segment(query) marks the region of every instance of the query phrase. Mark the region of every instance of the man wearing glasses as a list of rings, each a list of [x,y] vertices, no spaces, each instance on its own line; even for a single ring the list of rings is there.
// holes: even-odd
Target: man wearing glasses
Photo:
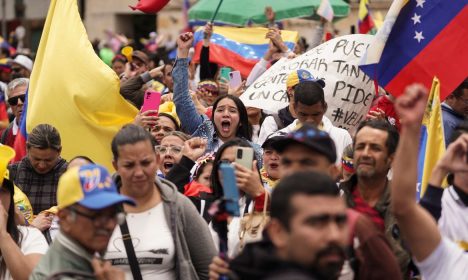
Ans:
[[[118,194],[117,189],[105,168],[98,165],[91,164],[69,169],[60,179],[57,195],[60,232],[47,253],[42,259],[31,275],[29,279],[62,279],[63,276],[72,278],[81,276],[85,279],[124,279],[124,273],[106,262],[102,262],[99,257],[104,255],[113,231],[121,215],[122,203],[134,204],[133,200],[125,196]]]
[[[15,118],[10,124],[3,132],[0,139],[0,143],[13,147],[14,145],[15,139],[18,132],[22,114],[23,110],[23,105],[25,100],[27,88],[29,83],[29,79],[25,78],[18,78],[11,81],[8,85],[7,89],[8,103],[10,106],[13,114]]]

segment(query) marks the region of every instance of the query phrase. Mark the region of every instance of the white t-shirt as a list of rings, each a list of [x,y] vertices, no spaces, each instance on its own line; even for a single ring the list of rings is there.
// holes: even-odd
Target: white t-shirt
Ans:
[[[456,244],[445,238],[444,237],[437,247],[426,259],[421,262],[415,261],[422,275],[424,280],[434,280],[445,279],[449,280],[468,279],[468,254],[464,254],[463,250],[459,248]]]
[[[464,250],[468,242],[468,208],[461,200],[453,187],[448,187],[450,188],[445,189],[442,196],[441,205],[442,209],[438,224],[441,234],[451,240],[460,245],[464,244],[463,248]]]
[[[37,254],[45,255],[49,247],[47,241],[43,235],[38,229],[31,227],[22,226],[18,226],[19,230],[22,234],[21,246],[20,247],[21,251],[24,255]],[[8,280],[13,278],[12,277],[7,269],[5,276],[6,277],[2,279]]]
[[[252,141],[253,143],[257,143],[259,136],[260,125],[252,125]]]
[[[164,214],[164,209],[163,202],[144,212],[127,214],[127,222],[135,252],[140,268],[143,279],[147,280],[152,279],[171,280],[175,279],[175,260],[175,247],[173,238],[167,221]],[[133,279],[121,233],[119,225],[114,231],[109,243],[105,259],[110,260],[112,264],[124,270],[126,274],[126,279]]]
[[[240,252],[240,236],[239,238],[240,223],[245,211],[245,207],[247,207],[246,201],[246,197],[244,196],[239,199],[240,217],[231,217],[228,226],[228,257],[233,258],[237,256]],[[217,232],[213,228],[212,223],[210,223],[209,226],[216,249],[219,251],[219,238]],[[251,211],[254,204],[253,200],[249,205],[249,211]]]

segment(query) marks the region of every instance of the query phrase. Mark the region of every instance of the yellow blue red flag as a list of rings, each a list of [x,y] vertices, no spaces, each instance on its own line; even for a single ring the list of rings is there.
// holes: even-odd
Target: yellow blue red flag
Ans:
[[[112,157],[110,147],[111,140],[121,126],[132,121],[137,113],[136,109],[122,98],[119,93],[119,80],[116,74],[95,54],[80,17],[76,0],[51,0],[49,9],[32,73],[29,87],[26,126],[28,133],[38,124],[47,123],[57,128],[61,135],[62,141],[62,155],[66,160],[78,155],[85,155],[108,168],[112,168]]]
[[[240,71],[243,77],[247,77],[254,66],[261,59],[268,48],[270,39],[264,38],[269,29],[263,28],[248,28],[226,27],[215,26],[213,30],[213,34],[210,41],[210,62],[216,63],[224,66],[228,66],[236,70]],[[298,32],[292,31],[282,30],[281,35],[284,42],[289,49],[293,50],[298,38]],[[204,36],[203,29],[200,28],[195,32],[194,37],[195,52],[194,61],[199,61]]]

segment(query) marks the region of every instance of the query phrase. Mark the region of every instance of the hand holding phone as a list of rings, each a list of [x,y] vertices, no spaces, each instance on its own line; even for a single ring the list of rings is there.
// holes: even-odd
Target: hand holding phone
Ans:
[[[144,96],[144,101],[141,110],[142,113],[151,110],[159,111],[159,108],[161,100],[161,93],[155,91],[151,89],[147,89]],[[152,116],[157,116],[158,114],[157,112],[156,114],[152,114]]]
[[[223,187],[225,203],[226,212],[230,215],[240,217],[239,202],[239,191],[236,182],[235,172],[233,166],[228,163],[222,163],[220,166],[220,170],[222,175]]]
[[[254,152],[253,148],[249,147],[236,147],[235,152],[235,157],[236,155],[235,161],[236,163],[245,167],[250,170],[252,170],[252,166],[254,157]]]
[[[229,67],[222,67],[220,70],[220,79],[225,79],[225,81],[229,81],[229,73],[233,70]]]
[[[236,88],[242,83],[242,79],[241,76],[240,71],[233,71],[229,73],[229,87],[232,88]]]

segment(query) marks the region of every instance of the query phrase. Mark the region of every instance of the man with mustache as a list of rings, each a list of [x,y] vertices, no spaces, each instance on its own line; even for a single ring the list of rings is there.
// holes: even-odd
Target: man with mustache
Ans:
[[[399,138],[399,134],[395,127],[386,121],[382,120],[367,120],[360,124],[355,135],[354,144],[354,152],[353,161],[355,164],[355,174],[347,181],[341,183],[340,186],[349,207],[367,216],[372,220],[379,230],[384,232],[400,265],[400,269],[404,278],[408,278],[408,266],[410,262],[410,254],[403,248],[398,226],[395,218],[391,212],[389,207],[390,203],[390,195],[389,180],[387,176],[392,164]]]
[[[348,240],[347,209],[344,199],[340,195],[335,183],[330,177],[324,174],[310,171],[297,173],[282,179],[273,191],[271,205],[271,221],[266,231],[269,238],[261,242],[248,244],[240,256],[230,262],[229,267],[239,279],[337,279],[346,258],[345,250]]]
[[[118,222],[118,217],[122,203],[134,204],[133,200],[125,196],[118,194],[117,189],[106,169],[98,165],[91,164],[69,169],[60,179],[57,192],[58,212],[60,230],[49,250],[35,269],[29,279],[61,279],[66,276],[70,277],[86,275],[82,279],[124,279],[124,272],[113,267],[107,262],[102,262],[95,257],[96,253],[103,257],[114,229]],[[53,274],[56,278],[51,277]]]
[[[349,232],[347,238],[347,248],[350,253],[347,257],[347,263],[343,266],[339,279],[362,279],[397,280],[402,278],[399,270],[397,261],[383,232],[379,231],[368,217],[348,208],[347,213],[348,218],[347,225]],[[311,173],[316,172],[327,176],[335,182],[338,174],[335,164],[336,160],[336,154],[334,142],[328,134],[314,126],[306,124],[283,137],[275,137],[271,147],[282,156],[280,165],[282,176],[281,183],[284,177],[305,172]],[[218,279],[220,274],[229,274],[232,265],[222,261],[219,257],[215,257],[210,267],[210,279]],[[241,263],[234,262],[234,270],[249,274],[243,274],[241,279],[251,279],[255,278],[262,279],[266,275],[260,271],[249,270],[249,262]],[[301,181],[313,189],[318,182],[313,178],[308,178],[308,181]],[[288,184],[288,188],[295,188],[295,181],[287,180],[283,184]],[[317,279],[335,279],[337,275],[321,276]],[[255,249],[256,245],[247,245],[246,250],[251,247]],[[240,258],[250,256],[242,254]],[[314,250],[308,253],[315,255]],[[335,183],[333,189],[338,190]],[[273,196],[277,194],[274,188]],[[266,140],[271,141],[271,138]]]

